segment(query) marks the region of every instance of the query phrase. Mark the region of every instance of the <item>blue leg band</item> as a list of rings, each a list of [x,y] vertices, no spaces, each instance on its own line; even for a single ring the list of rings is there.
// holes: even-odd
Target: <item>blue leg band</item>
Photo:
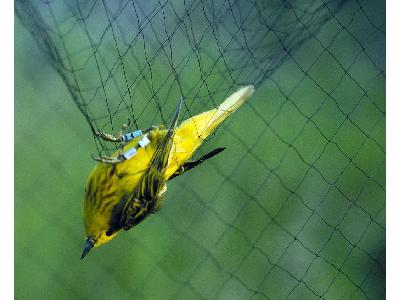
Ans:
[[[139,130],[129,133],[123,135],[122,138],[124,142],[128,142],[142,135],[143,134],[141,130]]]

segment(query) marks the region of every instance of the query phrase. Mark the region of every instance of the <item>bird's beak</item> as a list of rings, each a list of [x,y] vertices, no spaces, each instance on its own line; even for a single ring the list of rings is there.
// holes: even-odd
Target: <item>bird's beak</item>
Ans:
[[[91,236],[90,236],[86,239],[86,243],[84,249],[82,253],[81,259],[83,259],[89,252],[94,245],[95,243],[95,239]]]

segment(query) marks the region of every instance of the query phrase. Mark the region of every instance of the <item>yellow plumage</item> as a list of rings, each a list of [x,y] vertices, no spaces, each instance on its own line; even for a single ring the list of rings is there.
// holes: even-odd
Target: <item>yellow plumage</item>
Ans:
[[[122,229],[127,230],[139,223],[148,215],[159,209],[166,192],[166,184],[169,179],[178,175],[220,152],[223,149],[217,149],[196,162],[189,161],[195,152],[202,143],[223,121],[252,95],[254,91],[254,86],[247,86],[240,89],[229,97],[216,108],[187,119],[176,127],[179,111],[178,107],[172,128],[154,127],[145,134],[149,141],[147,145],[143,147],[136,146],[143,139],[143,135],[136,137],[124,146],[119,153],[126,153],[133,148],[138,147],[135,155],[118,163],[98,163],[89,175],[86,185],[83,212],[83,220],[87,239],[82,258],[86,255],[93,246],[97,247],[109,241]],[[113,160],[119,155],[116,151],[110,159]]]

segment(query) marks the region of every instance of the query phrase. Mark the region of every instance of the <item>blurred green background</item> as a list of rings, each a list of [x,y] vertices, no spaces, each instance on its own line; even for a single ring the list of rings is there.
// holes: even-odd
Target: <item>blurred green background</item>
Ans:
[[[72,73],[63,70],[56,72],[42,48],[34,43],[44,36],[29,34],[19,18],[15,18],[15,299],[22,299],[315,299],[384,299],[385,293],[385,6],[378,1],[348,1],[340,8],[329,10],[317,0],[311,17],[302,13],[300,0],[288,8],[278,1],[261,3],[267,20],[276,18],[272,27],[287,31],[287,35],[272,35],[262,44],[257,44],[257,34],[263,34],[266,29],[244,20],[243,32],[254,32],[256,39],[230,46],[224,39],[232,34],[229,28],[245,19],[248,3],[234,3],[236,18],[221,20],[214,36],[211,31],[203,41],[199,38],[208,24],[201,9],[189,11],[192,38],[182,30],[172,35],[166,34],[170,47],[162,48],[165,58],[150,60],[164,31],[173,32],[172,8],[183,14],[186,3],[166,1],[169,14],[150,13],[156,4],[143,4],[141,13],[118,14],[119,18],[152,16],[153,31],[147,26],[141,39],[129,46],[129,19],[117,24],[113,37],[109,29],[98,49],[101,79],[93,58],[77,76],[81,94],[74,100],[60,75],[60,71],[71,89]],[[183,119],[213,107],[240,84],[252,83],[264,74],[252,99],[232,116],[201,149],[202,153],[221,146],[228,147],[222,154],[169,184],[168,197],[164,208],[138,226],[91,253],[83,261],[79,259],[84,243],[81,215],[84,183],[94,163],[90,156],[107,147],[94,140],[89,126],[77,106],[89,101],[87,115],[95,126],[114,132],[133,114],[139,128],[168,120],[182,91],[187,100]],[[75,4],[65,1],[65,7],[54,1],[50,10],[46,3],[36,4],[48,26],[42,32],[69,32],[53,39],[55,48],[60,50],[61,61],[69,61],[74,66],[80,66],[94,50],[88,46],[87,32],[79,25],[74,26],[75,14],[61,19],[62,12],[71,12]],[[96,2],[81,9],[88,12],[88,30],[95,42],[109,20]],[[202,68],[192,56],[185,65],[175,65],[179,75],[169,78],[172,68],[167,59],[171,53],[173,65],[194,45],[187,42],[191,38],[199,43]],[[126,48],[135,52],[123,58],[102,95],[100,81],[105,80],[115,59]],[[242,65],[237,57],[246,47],[251,49],[253,63]],[[287,44],[291,55],[284,54],[278,36]],[[151,64],[151,72],[142,75],[139,68]],[[218,65],[210,74],[203,71],[215,61]],[[231,69],[231,75],[226,69],[234,63],[246,68]],[[277,14],[286,8],[292,19]],[[136,86],[127,92],[125,79]],[[222,56],[218,51],[224,44],[229,46]],[[19,1],[19,11],[26,3]]]

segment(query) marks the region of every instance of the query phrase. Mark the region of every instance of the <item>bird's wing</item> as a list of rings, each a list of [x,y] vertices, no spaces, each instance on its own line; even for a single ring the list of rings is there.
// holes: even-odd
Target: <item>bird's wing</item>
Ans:
[[[173,143],[173,139],[182,102],[182,98],[178,103],[173,121],[169,129],[159,143],[147,169],[141,177],[135,189],[125,203],[122,213],[120,222],[120,226],[126,230],[128,230],[144,219],[149,213],[153,212],[156,202],[161,190],[165,184],[164,173],[169,161],[170,154]]]

